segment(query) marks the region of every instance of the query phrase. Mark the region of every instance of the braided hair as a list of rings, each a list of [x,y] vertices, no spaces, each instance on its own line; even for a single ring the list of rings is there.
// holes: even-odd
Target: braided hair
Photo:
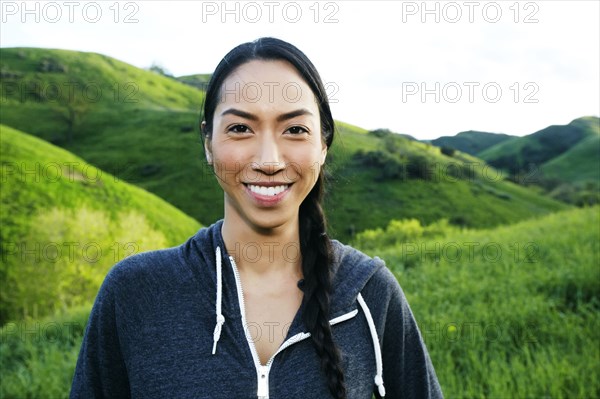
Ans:
[[[331,242],[326,233],[326,221],[321,204],[324,191],[324,177],[322,169],[314,186],[299,207],[299,227],[300,249],[302,257],[302,269],[304,277],[304,307],[303,320],[310,334],[316,352],[320,359],[321,368],[325,374],[330,393],[336,399],[346,399],[346,393],[340,353],[334,341],[329,321],[330,311],[330,296],[332,288],[332,271],[333,259]],[[226,55],[217,66],[208,85],[204,102],[202,119],[204,123],[202,134],[210,139],[212,134],[212,125],[214,113],[218,103],[221,86],[230,73],[239,66],[252,60],[284,60],[293,65],[314,93],[319,110],[321,125],[321,133],[324,144],[329,148],[333,141],[335,127],[324,86],[318,72],[306,55],[293,45],[281,40],[267,37],[237,46]]]
[[[329,389],[334,398],[346,398],[343,372],[340,365],[340,354],[334,342],[329,321],[331,283],[332,277],[331,271],[332,257],[331,242],[326,234],[326,224],[321,205],[321,201],[323,193],[323,178],[322,173],[313,188],[300,207],[300,244],[304,277],[304,296],[305,306],[303,317],[306,326],[311,335],[314,346],[321,361],[321,367],[326,374]]]

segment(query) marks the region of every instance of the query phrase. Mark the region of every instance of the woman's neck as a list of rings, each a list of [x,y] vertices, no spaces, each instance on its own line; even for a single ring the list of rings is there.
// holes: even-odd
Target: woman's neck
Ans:
[[[241,218],[235,213],[226,212],[221,232],[228,253],[234,258],[239,269],[249,273],[264,274],[288,272],[301,276],[301,262],[298,217],[282,225],[272,228],[260,228]]]

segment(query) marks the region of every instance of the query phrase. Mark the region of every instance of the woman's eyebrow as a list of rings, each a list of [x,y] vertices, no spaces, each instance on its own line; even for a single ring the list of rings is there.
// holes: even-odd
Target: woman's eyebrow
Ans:
[[[285,113],[278,116],[276,120],[280,122],[299,116],[306,115],[312,116],[313,114],[308,110],[304,108],[300,109]]]
[[[280,115],[276,117],[277,122],[280,122],[291,119],[298,116],[306,115],[313,116],[312,112],[305,108],[302,108],[297,110],[291,111]],[[251,113],[234,108],[229,108],[221,113],[221,117],[222,116],[230,114],[254,121],[258,121],[259,117]]]
[[[256,115],[249,113],[248,112],[233,108],[231,108],[222,112],[221,115],[222,116],[230,114],[238,116],[247,119],[251,120],[256,121],[259,119]]]

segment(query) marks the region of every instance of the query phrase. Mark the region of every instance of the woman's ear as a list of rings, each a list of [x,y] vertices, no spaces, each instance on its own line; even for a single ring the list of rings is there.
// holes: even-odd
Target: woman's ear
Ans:
[[[327,153],[327,151],[328,147],[325,145],[323,145],[323,147],[321,155],[321,161],[320,163],[322,167],[325,162]]]
[[[206,159],[209,164],[212,164],[212,154],[211,141],[208,134],[206,134],[206,122],[202,120],[200,127],[202,133],[204,137],[204,146]]]
[[[204,145],[205,149],[205,153],[206,159],[209,164],[212,164],[212,154],[211,143],[210,139],[206,138],[205,137]]]

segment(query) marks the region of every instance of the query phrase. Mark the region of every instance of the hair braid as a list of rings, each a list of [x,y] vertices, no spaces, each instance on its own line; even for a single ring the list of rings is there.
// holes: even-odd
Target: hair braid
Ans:
[[[321,172],[315,185],[300,207],[300,241],[304,279],[305,310],[303,315],[305,323],[310,333],[317,353],[321,360],[321,368],[326,373],[329,390],[335,399],[346,399],[346,391],[343,372],[341,366],[341,355],[333,340],[331,328],[329,323],[331,283],[332,277],[331,271],[332,257],[331,243],[326,234],[326,222],[321,205],[321,201],[323,194],[323,176]]]

